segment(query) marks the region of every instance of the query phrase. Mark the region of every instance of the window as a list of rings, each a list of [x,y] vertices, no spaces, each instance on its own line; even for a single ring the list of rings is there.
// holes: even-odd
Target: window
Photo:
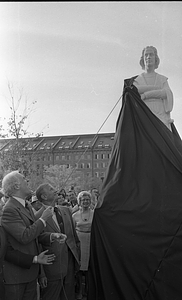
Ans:
[[[105,159],[106,157],[107,156],[103,153],[102,155],[101,153],[101,159]]]
[[[89,154],[87,154],[87,159],[91,159],[91,155]]]
[[[99,168],[99,163],[96,163],[94,164],[95,168]]]
[[[91,164],[89,163],[87,163],[86,166],[86,168],[91,168]]]
[[[80,166],[80,168],[84,168],[84,163],[81,163]]]
[[[102,162],[101,164],[101,168],[106,168],[107,167],[107,163],[106,162]]]
[[[47,144],[48,143],[44,143],[40,148],[42,151],[44,149]]]
[[[59,155],[56,155],[56,161],[60,160],[59,159]]]
[[[99,159],[99,154],[95,154],[94,157],[95,159]]]
[[[99,177],[99,172],[95,172],[95,177],[99,178],[97,177]]]
[[[103,171],[101,174],[101,179],[103,182],[105,175],[105,173]]]

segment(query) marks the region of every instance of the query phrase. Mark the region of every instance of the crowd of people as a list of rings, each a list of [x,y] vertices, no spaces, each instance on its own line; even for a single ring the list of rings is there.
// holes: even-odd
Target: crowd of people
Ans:
[[[3,178],[0,196],[0,270],[0,292],[2,300],[27,300],[35,300],[39,299],[44,300],[67,300],[86,299],[88,285],[87,274],[89,258],[90,240],[91,225],[99,190],[95,189],[91,191],[81,191],[77,196],[73,186],[67,191],[62,188],[59,192],[51,185],[47,183],[40,184],[34,193],[30,190],[25,177],[18,171],[12,171]]]

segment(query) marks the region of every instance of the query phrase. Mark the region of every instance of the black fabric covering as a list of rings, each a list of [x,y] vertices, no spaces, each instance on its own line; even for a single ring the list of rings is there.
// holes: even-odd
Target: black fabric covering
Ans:
[[[101,198],[95,211],[92,226],[89,271],[89,283],[88,300],[182,300],[182,294],[182,141],[173,123],[172,132],[154,115],[141,99],[136,87],[132,86],[133,78],[124,81],[123,101],[117,124],[114,144],[109,165],[101,193]]]

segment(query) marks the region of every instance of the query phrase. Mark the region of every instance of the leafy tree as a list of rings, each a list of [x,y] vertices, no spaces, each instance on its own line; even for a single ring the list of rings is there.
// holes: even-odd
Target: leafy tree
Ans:
[[[27,97],[22,88],[15,87],[11,82],[8,82],[8,89],[9,95],[7,99],[8,104],[10,109],[10,116],[7,122],[8,127],[5,133],[4,132],[5,130],[1,124],[0,129],[0,138],[8,137],[5,142],[7,142],[6,150],[1,150],[0,154],[0,158],[1,164],[0,162],[1,173],[4,174],[10,171],[19,169],[27,175],[28,175],[30,169],[31,163],[27,158],[24,151],[25,147],[28,142],[30,134],[28,131],[28,120],[31,114],[35,111],[34,107],[37,101],[33,101],[29,106],[28,102]]]
[[[54,186],[57,190],[60,190],[62,188],[67,188],[72,185],[79,182],[81,177],[83,177],[83,176],[82,172],[77,172],[79,171],[73,172],[74,171],[73,167],[69,167],[68,169],[67,165],[51,165],[50,167],[46,166],[44,168],[44,181],[49,183]]]
[[[73,186],[77,194],[82,190],[89,190],[93,187],[95,187],[99,189],[102,184],[102,181],[98,178],[92,178],[90,174],[90,176],[85,176],[83,172],[77,170],[72,167],[67,168],[67,166],[65,165],[51,165],[50,167],[46,166],[45,165],[44,178],[44,182],[50,183],[52,185],[58,190],[62,189],[60,188],[64,188],[67,190],[72,186]]]

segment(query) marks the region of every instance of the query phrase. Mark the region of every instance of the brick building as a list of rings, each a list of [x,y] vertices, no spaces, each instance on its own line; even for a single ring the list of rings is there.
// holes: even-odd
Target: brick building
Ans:
[[[102,133],[97,135],[91,134],[75,135],[55,136],[24,138],[22,158],[29,157],[30,161],[32,159],[37,171],[37,175],[43,173],[44,166],[57,165],[64,165],[71,166],[84,173],[84,175],[101,178],[103,180],[105,173],[110,157],[114,139],[114,133]],[[12,139],[0,139],[0,152],[4,152],[9,151],[11,147]]]

